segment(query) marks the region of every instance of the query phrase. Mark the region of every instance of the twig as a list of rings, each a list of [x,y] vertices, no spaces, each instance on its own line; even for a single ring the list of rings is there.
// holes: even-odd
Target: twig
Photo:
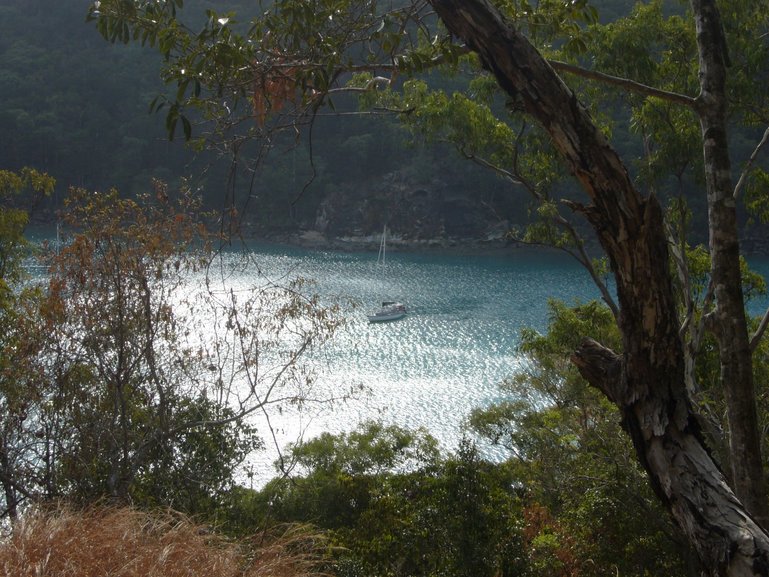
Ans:
[[[736,185],[732,196],[737,199],[743,187],[750,169],[755,161],[760,151],[769,139],[769,128],[768,126],[763,135],[761,140],[752,153],[740,175],[739,179]]]

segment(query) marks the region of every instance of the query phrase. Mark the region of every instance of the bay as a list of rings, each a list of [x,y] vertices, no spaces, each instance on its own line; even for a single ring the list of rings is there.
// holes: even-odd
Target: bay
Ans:
[[[362,421],[373,419],[410,428],[423,427],[436,437],[445,451],[454,450],[465,433],[464,423],[471,410],[501,400],[498,384],[515,372],[520,364],[516,349],[523,326],[546,331],[549,298],[572,304],[601,298],[586,271],[567,255],[556,250],[519,248],[493,254],[463,254],[447,252],[390,252],[386,270],[377,265],[377,252],[341,252],[269,244],[249,243],[242,248],[222,255],[228,274],[221,280],[223,290],[244,290],[265,280],[282,285],[297,277],[312,279],[324,302],[349,299],[358,306],[345,308],[347,323],[331,342],[306,354],[303,360],[317,379],[317,390],[334,397],[356,388],[360,392],[344,402],[306,405],[302,411],[282,411],[254,421],[267,442],[267,448],[248,457],[240,480],[257,488],[276,474],[273,464],[287,445],[324,433],[350,432]],[[385,298],[405,302],[410,312],[404,319],[389,323],[369,323],[366,316]],[[750,314],[761,315],[769,304],[769,297],[764,296],[749,302]],[[769,275],[769,257],[750,258],[751,267],[765,276]],[[489,459],[503,458],[504,454],[481,443],[481,449]],[[242,258],[244,251],[250,256],[248,266],[231,266]]]
[[[436,437],[445,451],[455,450],[465,431],[463,425],[471,410],[500,399],[498,384],[517,370],[519,359],[516,350],[521,328],[547,329],[547,299],[559,299],[571,304],[599,298],[599,293],[586,272],[571,258],[561,252],[542,249],[516,249],[492,255],[466,255],[442,253],[390,253],[385,272],[378,266],[376,252],[348,253],[251,244],[253,263],[269,279],[283,279],[298,276],[315,280],[317,292],[328,301],[336,297],[350,298],[360,306],[347,310],[348,324],[329,345],[311,352],[305,360],[312,365],[321,390],[342,392],[359,385],[365,390],[346,402],[295,413],[270,415],[277,445],[251,457],[247,465],[256,485],[272,475],[278,447],[325,432],[336,433],[351,431],[359,422],[372,419],[409,428],[423,427]],[[388,323],[369,323],[366,316],[383,298],[405,302],[410,313],[403,319]],[[244,270],[244,279],[230,279],[235,285],[254,281]],[[487,446],[482,448],[489,458],[502,456]]]
[[[305,277],[316,281],[316,290],[326,298],[350,297],[361,306],[348,311],[348,325],[323,349],[311,352],[306,360],[314,366],[319,384],[329,390],[346,391],[350,386],[361,385],[368,391],[347,402],[300,414],[284,414],[272,419],[276,444],[248,460],[251,483],[258,486],[276,473],[272,465],[281,446],[326,432],[335,433],[347,432],[369,418],[410,428],[423,427],[436,437],[445,451],[455,450],[466,431],[464,423],[471,410],[501,400],[498,384],[514,373],[520,364],[516,349],[521,328],[528,327],[544,332],[547,328],[549,299],[558,299],[572,305],[601,297],[586,271],[572,257],[556,250],[520,248],[494,254],[390,253],[385,273],[377,265],[377,252],[349,253],[270,245],[250,245],[254,260],[267,278]],[[408,316],[392,323],[369,323],[366,316],[383,299],[400,300],[408,306]],[[761,315],[769,304],[769,297],[765,296],[749,302],[750,314]],[[750,266],[760,274],[769,275],[769,258],[753,258]],[[480,443],[486,458],[504,458],[504,452]]]

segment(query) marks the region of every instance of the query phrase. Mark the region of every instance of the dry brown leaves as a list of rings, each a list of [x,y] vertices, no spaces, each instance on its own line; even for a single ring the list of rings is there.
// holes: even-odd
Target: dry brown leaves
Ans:
[[[62,507],[49,511],[38,509],[28,513],[0,539],[0,575],[18,577],[310,577],[320,577],[325,543],[321,537],[304,527],[290,527],[248,542],[233,542],[215,534],[177,512],[147,513],[124,507],[95,507],[82,511]]]

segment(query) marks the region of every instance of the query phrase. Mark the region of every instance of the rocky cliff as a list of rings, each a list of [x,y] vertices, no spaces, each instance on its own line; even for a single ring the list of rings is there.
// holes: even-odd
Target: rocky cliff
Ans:
[[[513,224],[522,221],[522,200],[514,198],[501,181],[487,179],[474,187],[464,179],[432,177],[427,178],[410,176],[404,172],[394,171],[364,181],[343,183],[328,187],[313,214],[297,225],[294,231],[283,230],[279,235],[282,239],[307,245],[357,249],[377,247],[383,228],[388,227],[388,244],[394,248],[468,246],[504,246],[507,242],[507,234]]]

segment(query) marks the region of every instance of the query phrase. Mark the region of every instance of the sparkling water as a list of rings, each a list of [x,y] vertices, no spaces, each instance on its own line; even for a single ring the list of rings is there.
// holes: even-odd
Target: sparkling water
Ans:
[[[546,250],[516,249],[497,255],[473,255],[390,253],[383,271],[374,252],[344,253],[259,245],[249,247],[260,272],[273,280],[298,276],[316,280],[315,290],[327,300],[337,297],[351,298],[359,305],[346,311],[349,322],[330,344],[311,352],[305,360],[314,366],[321,389],[344,391],[361,384],[365,390],[349,401],[270,417],[279,445],[327,432],[350,431],[363,420],[374,419],[411,428],[423,427],[438,439],[444,450],[455,450],[463,434],[463,424],[472,409],[500,399],[497,384],[515,372],[518,361],[516,350],[521,327],[547,328],[547,300],[553,298],[573,303],[599,298],[599,292],[584,269],[564,253]],[[369,323],[367,317],[383,299],[402,301],[410,311],[404,319],[385,323]],[[278,454],[274,446],[249,461],[258,483],[274,473],[271,463]],[[254,282],[245,268],[242,279],[231,279],[235,284]]]
[[[337,299],[350,299],[358,305],[344,309],[348,322],[332,342],[309,352],[303,358],[316,376],[319,396],[338,396],[359,385],[361,389],[353,398],[332,404],[309,404],[301,411],[270,412],[270,427],[262,416],[255,421],[268,446],[249,457],[242,480],[259,487],[276,473],[273,464],[287,444],[325,432],[349,432],[364,420],[373,419],[410,428],[423,427],[436,437],[445,451],[455,450],[465,431],[462,427],[471,410],[501,400],[498,383],[515,372],[519,363],[516,348],[522,327],[546,331],[549,299],[558,299],[570,304],[601,298],[588,273],[566,254],[554,250],[517,248],[491,255],[468,255],[432,252],[425,253],[389,252],[386,267],[378,265],[376,252],[340,252],[300,249],[293,247],[250,243],[239,251],[222,254],[222,269],[229,272],[223,279],[211,279],[215,289],[245,291],[266,279],[284,285],[297,276],[316,281],[312,288],[329,303]],[[367,316],[384,300],[402,301],[410,311],[404,319],[385,323],[368,323]],[[769,258],[750,258],[752,268],[766,277],[769,272]],[[769,297],[750,302],[750,313],[759,316],[769,305]],[[245,250],[252,257],[247,267],[229,267],[241,259]],[[495,458],[504,454],[482,446],[488,457]]]
[[[586,271],[572,257],[555,250],[517,248],[493,255],[465,255],[442,253],[389,253],[385,270],[378,266],[376,252],[347,253],[258,245],[250,247],[262,272],[269,277],[284,278],[292,275],[315,279],[317,292],[329,298],[336,296],[351,297],[361,306],[348,312],[349,324],[330,344],[310,354],[308,360],[317,371],[319,383],[331,389],[346,390],[350,385],[361,384],[369,391],[345,403],[302,414],[285,415],[271,422],[277,430],[278,445],[311,437],[325,431],[335,433],[352,430],[363,420],[374,419],[411,428],[424,427],[440,441],[443,450],[454,451],[465,432],[463,425],[471,410],[501,400],[498,383],[515,372],[518,365],[517,347],[521,327],[547,330],[548,299],[558,299],[572,305],[601,297]],[[381,300],[399,300],[408,306],[407,317],[390,323],[369,323],[366,314],[376,309]],[[274,446],[250,459],[256,486],[275,473],[271,464],[278,454]],[[762,315],[769,302],[765,296],[750,303],[751,314]],[[769,258],[751,259],[752,268],[764,274],[769,273]],[[481,446],[489,458],[502,457],[503,453]]]

